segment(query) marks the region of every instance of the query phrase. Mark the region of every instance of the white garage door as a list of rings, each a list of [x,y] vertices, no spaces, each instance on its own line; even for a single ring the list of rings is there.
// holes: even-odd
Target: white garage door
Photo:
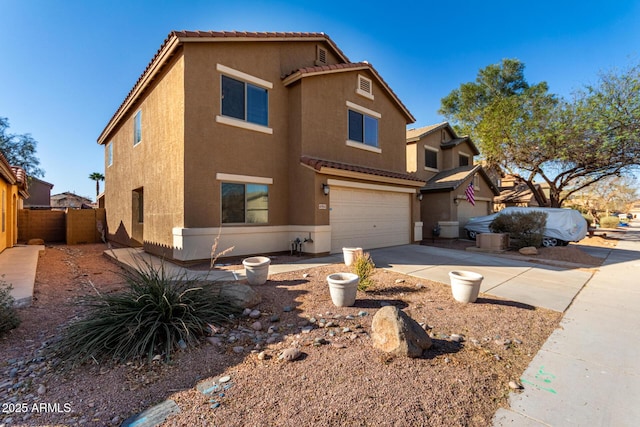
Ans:
[[[410,244],[410,222],[411,218],[410,205],[410,195],[406,193],[349,188],[332,186],[330,198],[331,253],[341,252],[343,247],[360,247],[367,249],[406,244]]]

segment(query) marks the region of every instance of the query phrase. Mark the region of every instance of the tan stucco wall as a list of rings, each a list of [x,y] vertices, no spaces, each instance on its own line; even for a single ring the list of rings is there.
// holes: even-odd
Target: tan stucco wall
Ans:
[[[441,193],[433,193],[425,194],[422,202],[421,217],[423,224],[423,238],[432,238],[432,228],[437,225],[439,221],[451,221],[455,219],[453,215],[453,198],[450,192],[443,192]]]
[[[445,130],[440,130],[427,135],[418,141],[410,143],[406,145],[407,164],[407,171],[416,171],[416,176],[426,180],[429,180],[439,172],[459,167],[459,155],[462,153],[469,156],[469,165],[474,164],[474,160],[473,150],[468,142],[464,142],[455,147],[444,149],[440,147],[441,143],[452,139],[450,134]],[[425,145],[438,150],[438,171],[429,170],[425,170]]]
[[[112,239],[125,244],[135,244],[131,237],[143,236],[146,250],[171,256],[175,254],[182,239],[197,239],[203,247],[217,226],[235,235],[240,228],[266,234],[275,231],[285,236],[290,226],[323,226],[329,224],[329,197],[322,194],[321,185],[328,177],[299,164],[302,155],[402,172],[406,168],[405,138],[406,116],[367,72],[356,71],[309,77],[285,87],[281,78],[300,68],[314,66],[317,42],[245,42],[185,43],[171,62],[107,139],[113,144],[113,166],[106,166],[105,204],[109,229]],[[274,84],[269,91],[269,134],[221,122],[221,74],[218,64]],[[219,173],[270,179],[268,225],[221,225],[221,181]],[[379,133],[382,155],[347,146],[347,100],[381,113]],[[355,93],[358,74],[363,74],[374,81],[375,100],[371,101]],[[141,188],[144,193],[144,224],[138,224],[132,191]],[[133,147],[133,117],[140,107],[142,111],[143,140]],[[306,229],[296,228],[291,233],[307,235]],[[186,250],[179,254],[184,260],[191,256]],[[337,60],[328,49],[330,63]],[[414,208],[414,220],[419,221],[419,215]]]
[[[107,224],[111,240],[125,244],[145,244],[153,252],[160,253],[172,244],[171,228],[184,224],[184,154],[183,150],[184,122],[184,99],[183,90],[184,59],[180,54],[167,68],[154,86],[148,90],[108,140],[113,146],[113,164],[108,166],[105,146],[105,205],[107,212]],[[140,225],[132,213],[133,203],[132,191],[142,188],[144,193],[144,223]],[[133,146],[134,116],[138,110],[142,110],[142,141]],[[134,236],[143,236],[143,241],[131,241]]]
[[[17,226],[17,211],[20,198],[17,185],[11,184],[0,177],[0,252],[7,248],[13,247],[17,242],[17,237],[18,233]],[[4,219],[4,224],[2,224],[2,219]]]

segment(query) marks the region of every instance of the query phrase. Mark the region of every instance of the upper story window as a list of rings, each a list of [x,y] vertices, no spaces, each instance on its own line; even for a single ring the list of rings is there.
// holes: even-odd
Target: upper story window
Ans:
[[[141,115],[141,110],[138,110],[134,118],[134,145],[136,145],[141,142],[142,138]]]
[[[469,155],[468,155],[461,153],[459,155],[459,166],[468,166],[470,163],[470,159]]]
[[[107,153],[107,166],[111,166],[113,163],[113,142],[109,142],[107,145],[106,149]]]
[[[426,169],[430,169],[437,170],[438,168],[438,150],[432,148],[427,146],[425,146],[425,167]]]
[[[347,144],[351,146],[355,146],[359,148],[371,149],[370,151],[380,152],[378,136],[378,121],[382,116],[378,113],[347,101],[348,111],[348,139]],[[362,144],[358,145],[350,144],[350,142]]]
[[[268,128],[269,116],[269,89],[273,89],[273,84],[269,82],[222,65],[218,63],[217,70],[222,72],[221,81],[221,115],[216,118],[218,122],[268,133],[272,133],[272,129]]]

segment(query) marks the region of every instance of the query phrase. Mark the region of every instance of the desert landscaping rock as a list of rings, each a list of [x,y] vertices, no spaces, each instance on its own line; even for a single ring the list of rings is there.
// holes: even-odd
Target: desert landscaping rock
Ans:
[[[47,247],[38,264],[35,307],[21,309],[22,325],[13,333],[3,337],[0,347],[0,384],[10,383],[0,390],[0,402],[37,401],[74,402],[72,414],[35,414],[26,422],[13,415],[13,425],[73,425],[94,426],[119,425],[125,419],[169,398],[175,401],[183,411],[165,420],[165,426],[216,425],[239,427],[246,425],[395,425],[489,425],[497,408],[506,405],[508,382],[522,374],[541,345],[557,325],[560,314],[544,310],[526,310],[514,305],[496,303],[478,304],[461,309],[453,305],[449,286],[378,269],[374,275],[375,284],[366,292],[358,292],[359,308],[336,308],[331,301],[325,277],[344,268],[343,264],[270,275],[273,286],[255,287],[261,300],[259,308],[264,331],[266,322],[274,312],[280,316],[279,333],[252,330],[249,315],[239,316],[229,325],[216,325],[203,345],[178,352],[170,364],[159,361],[148,364],[90,364],[60,376],[48,369],[54,358],[32,363],[41,344],[60,336],[60,327],[79,314],[76,299],[95,292],[88,282],[89,278],[101,293],[123,289],[121,278],[111,272],[118,268],[102,254],[105,244]],[[417,320],[433,325],[436,334],[467,334],[483,346],[479,351],[474,345],[460,346],[439,342],[426,351],[424,359],[396,358],[373,347],[369,337],[375,308],[381,300],[395,302]],[[317,328],[302,336],[297,322],[310,317],[341,323],[340,327]],[[523,340],[516,353],[493,344],[495,335]],[[226,392],[216,378],[229,375],[239,385],[221,401],[217,394]],[[205,397],[193,387],[209,379],[221,387],[216,393]],[[294,347],[303,352],[294,364],[278,358],[283,350]],[[385,402],[384,411],[371,411],[378,402]],[[209,398],[215,399],[222,405],[212,411]],[[46,395],[38,396],[37,387],[46,384]],[[234,354],[233,346],[243,346],[244,353]],[[305,270],[311,274],[304,282],[299,278]],[[402,287],[393,284],[399,277],[406,281]],[[316,345],[316,338],[323,338],[328,344]],[[418,281],[425,286],[419,292],[414,289]],[[8,376],[11,369],[16,368],[15,379]],[[355,332],[342,333],[344,326]],[[494,361],[493,354],[504,357]],[[262,351],[266,359],[257,358]]]
[[[524,247],[519,249],[519,253],[523,255],[538,255],[538,251],[536,247],[532,246],[528,247]]]
[[[287,348],[289,349],[285,349],[279,357],[279,359],[290,362],[294,361],[301,357],[302,353],[301,352],[298,348]]]
[[[215,285],[220,286],[220,295],[224,297],[229,298],[241,307],[246,308],[254,307],[261,302],[261,297],[259,293],[250,286],[245,284],[224,282],[224,283]]]
[[[374,347],[385,352],[398,356],[416,357],[420,357],[424,351],[430,348],[433,343],[425,331],[417,322],[395,306],[388,306],[380,309],[373,317],[371,329],[372,330],[371,337]]]

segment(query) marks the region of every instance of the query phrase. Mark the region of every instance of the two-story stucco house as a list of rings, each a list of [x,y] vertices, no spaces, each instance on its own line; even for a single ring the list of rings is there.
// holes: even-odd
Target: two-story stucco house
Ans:
[[[500,193],[481,165],[474,164],[474,157],[480,152],[468,136],[459,137],[447,122],[437,124],[416,129],[409,129],[406,134],[407,164],[407,171],[412,172],[427,182],[421,190],[421,220],[423,224],[423,238],[432,238],[435,234],[447,238],[457,238],[462,236],[464,226],[471,217],[492,214],[492,199]]]
[[[146,251],[178,261],[209,259],[214,238],[220,234],[219,250],[234,246],[231,256],[289,251],[293,241],[300,240],[304,252],[312,254],[339,252],[344,245],[371,248],[411,243],[422,239],[418,191],[426,182],[406,172],[405,127],[415,119],[370,63],[352,63],[326,34],[316,33],[182,32],[171,32],[98,138],[98,143],[105,146],[105,202],[109,240],[126,245],[143,245]]]
[[[17,242],[18,231],[17,226],[18,209],[21,209],[24,198],[29,197],[27,189],[27,179],[24,169],[10,165],[1,151],[0,153],[0,252],[7,248],[13,247]]]

